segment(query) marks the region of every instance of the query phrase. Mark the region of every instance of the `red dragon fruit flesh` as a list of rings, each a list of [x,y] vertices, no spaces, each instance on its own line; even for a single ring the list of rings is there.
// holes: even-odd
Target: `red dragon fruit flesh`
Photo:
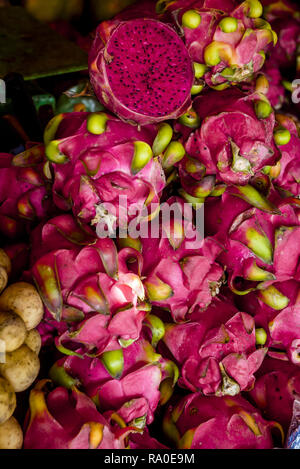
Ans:
[[[188,52],[182,40],[170,26],[151,18],[136,19],[121,21],[115,20],[101,23],[96,32],[96,38],[90,53],[89,62],[90,79],[97,96],[104,106],[125,120],[132,121],[142,125],[158,122],[169,119],[175,119],[187,111],[191,104],[191,90],[194,79],[194,74],[192,62]]]

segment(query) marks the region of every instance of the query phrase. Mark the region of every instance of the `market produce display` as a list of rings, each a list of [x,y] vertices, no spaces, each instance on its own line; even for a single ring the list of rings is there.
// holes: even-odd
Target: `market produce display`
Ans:
[[[134,4],[98,26],[89,53],[89,78],[95,96],[88,95],[86,83],[70,89],[58,102],[58,110],[44,129],[44,142],[28,143],[23,152],[0,153],[0,353],[0,449],[267,449],[286,448],[295,402],[300,401],[300,122],[295,80],[300,76],[300,10],[293,2],[265,0],[146,0]],[[51,2],[54,16],[66,18],[83,5],[72,1],[72,11],[58,9],[58,2]],[[26,4],[39,16],[39,1]]]

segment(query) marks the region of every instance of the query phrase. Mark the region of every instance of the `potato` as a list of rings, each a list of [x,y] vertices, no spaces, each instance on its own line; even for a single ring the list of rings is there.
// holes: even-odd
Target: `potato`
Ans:
[[[12,352],[6,353],[6,362],[0,364],[0,374],[9,381],[15,392],[21,392],[27,389],[34,381],[38,375],[40,367],[39,357],[27,346],[23,344],[20,348]]]
[[[21,427],[15,418],[12,417],[4,423],[0,425],[0,449],[21,449],[23,444],[23,433]]]
[[[0,267],[0,293],[5,289],[8,282],[8,275],[6,270],[1,266]]]
[[[11,263],[10,259],[6,253],[1,248],[0,250],[0,293],[4,290],[7,284],[8,280],[8,274],[10,273],[11,269]]]
[[[25,340],[25,344],[35,353],[38,355],[40,351],[41,347],[41,337],[37,329],[31,329],[27,334],[27,336]]]
[[[16,395],[10,383],[4,378],[0,377],[0,424],[4,423],[7,420],[11,417],[16,407]]]
[[[24,322],[19,316],[12,312],[8,312],[0,311],[0,338],[5,344],[5,352],[11,352],[19,348],[24,342],[26,338],[27,331]]]
[[[24,282],[20,282],[8,286],[0,296],[0,309],[5,310],[10,310],[14,312],[23,319],[27,330],[33,329],[41,322],[44,311],[42,301],[37,291],[33,285]]]

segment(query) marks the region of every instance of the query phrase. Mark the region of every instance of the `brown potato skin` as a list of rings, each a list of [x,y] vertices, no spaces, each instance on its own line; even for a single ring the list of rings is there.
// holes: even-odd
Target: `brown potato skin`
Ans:
[[[10,259],[4,250],[0,249],[0,293],[4,290],[7,284],[8,280],[8,276],[11,271],[11,263]]]
[[[15,410],[16,406],[16,395],[10,383],[4,378],[0,376],[0,425],[10,418]]]
[[[23,433],[21,427],[15,418],[12,417],[0,425],[0,449],[21,449],[23,444]]]
[[[9,381],[15,392],[21,392],[26,390],[34,382],[38,375],[40,367],[39,357],[27,346],[23,344],[21,347],[14,351],[6,353],[6,363],[0,364],[0,374]]]
[[[33,329],[28,332],[24,343],[35,353],[38,355],[40,351],[42,342],[41,339],[41,337],[37,329]]]
[[[34,329],[41,321],[43,316],[44,310],[42,301],[37,291],[33,285],[25,282],[18,282],[7,287],[1,295],[0,298],[0,309],[12,311],[22,318],[28,331],[29,330]]]
[[[12,312],[0,311],[0,340],[5,341],[5,348],[6,352],[11,352],[19,348],[24,342],[26,338],[27,331],[24,322],[19,316]]]

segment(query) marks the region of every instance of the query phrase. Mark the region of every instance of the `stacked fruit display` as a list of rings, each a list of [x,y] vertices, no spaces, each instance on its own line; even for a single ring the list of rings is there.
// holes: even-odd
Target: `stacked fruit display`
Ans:
[[[221,0],[150,0],[134,4],[111,20],[100,23],[89,57],[90,80],[104,111],[59,113],[45,128],[44,142],[17,155],[0,155],[0,208],[1,232],[9,245],[28,239],[29,258],[18,266],[18,281],[5,289],[0,298],[0,337],[6,344],[5,363],[0,365],[4,394],[12,397],[2,423],[10,418],[15,408],[14,391],[21,392],[36,381],[30,392],[29,409],[23,425],[25,449],[123,449],[127,448],[266,449],[285,446],[294,404],[300,397],[300,141],[297,107],[287,89],[296,75],[300,38],[299,10],[289,2]],[[5,253],[0,255],[0,281],[4,290],[10,266]],[[42,339],[43,365],[38,379],[38,332]],[[16,443],[7,442],[7,446],[21,447],[21,435]]]
[[[23,282],[14,283],[7,287],[8,277],[11,271],[11,261],[5,251],[1,249],[0,254],[1,287],[0,304],[0,341],[1,349],[0,372],[0,449],[17,449],[22,447],[23,441],[23,434],[20,425],[13,416],[16,406],[16,394],[24,391],[32,385],[39,373],[40,365],[38,356],[41,345],[41,338],[36,328],[42,319],[43,315],[43,305],[37,290],[31,284]]]

